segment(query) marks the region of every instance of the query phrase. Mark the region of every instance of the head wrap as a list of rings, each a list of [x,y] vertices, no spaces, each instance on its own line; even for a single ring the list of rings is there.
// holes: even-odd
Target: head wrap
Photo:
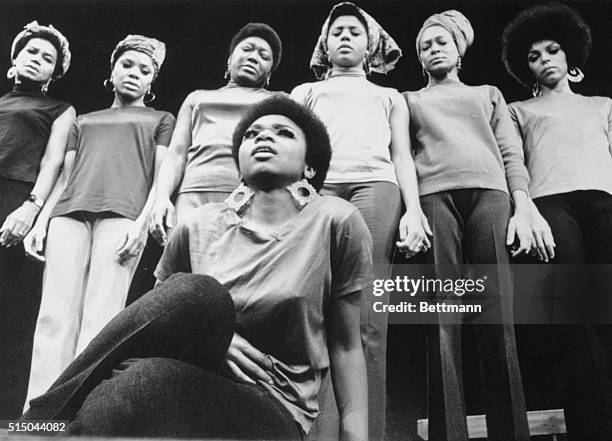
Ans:
[[[272,27],[264,23],[248,23],[239,30],[232,38],[230,46],[230,55],[241,41],[249,37],[258,37],[264,39],[271,47],[273,58],[273,63],[272,70],[275,70],[278,66],[280,62],[282,54],[282,43],[278,34]]]
[[[556,41],[562,48],[566,55],[568,67],[582,68],[588,59],[592,43],[590,28],[575,10],[566,5],[558,3],[535,5],[522,11],[510,22],[504,31],[503,38],[502,58],[507,71],[520,83],[531,90],[534,77],[528,65],[527,56],[531,45],[536,42],[546,40]]]
[[[156,39],[140,35],[128,35],[121,41],[117,45],[110,56],[111,70],[120,56],[125,52],[131,50],[143,53],[149,56],[153,63],[155,71],[154,74],[154,78],[156,78],[164,61],[166,53],[166,47],[164,43]]]
[[[416,38],[416,45],[417,55],[420,54],[419,44],[423,33],[426,29],[432,26],[440,26],[447,30],[451,35],[461,57],[465,55],[467,48],[474,42],[474,32],[470,22],[461,12],[454,10],[449,10],[430,16],[423,24]]]
[[[16,36],[12,44],[11,51],[11,59],[14,59],[25,46],[30,39],[35,38],[41,38],[47,40],[54,45],[57,51],[57,57],[56,66],[52,77],[56,79],[65,75],[69,68],[71,59],[71,54],[68,41],[62,33],[51,25],[45,26],[39,25],[37,21],[32,21],[26,25],[22,31]]]
[[[361,15],[367,24],[368,42],[368,60],[371,71],[384,74],[392,70],[402,54],[401,50],[391,36],[379,25],[377,21],[362,9],[350,2],[344,2],[335,5],[326,19],[322,27],[321,32],[313,52],[310,63],[310,67],[314,72],[316,77],[319,79],[323,78],[332,67],[327,55],[328,50],[327,45],[327,40],[329,29],[332,24],[332,17],[336,18],[334,11],[338,8],[344,8],[349,7],[354,8],[357,13]]]

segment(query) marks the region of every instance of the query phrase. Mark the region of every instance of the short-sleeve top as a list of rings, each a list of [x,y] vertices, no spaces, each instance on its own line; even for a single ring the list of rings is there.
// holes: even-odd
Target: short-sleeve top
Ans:
[[[376,85],[366,79],[365,74],[346,73],[344,74],[333,74],[327,79],[313,83],[307,83],[297,86],[291,93],[292,98],[314,111],[325,124],[329,132],[332,149],[332,157],[325,183],[342,183],[384,181],[397,183],[394,165],[391,160],[390,146],[391,140],[390,117],[395,97],[400,98],[397,90]]]
[[[0,98],[0,177],[31,183],[36,181],[42,160],[54,121],[71,106],[66,103],[47,96],[38,91],[16,86],[14,90]]]
[[[193,92],[194,104],[191,116],[191,136],[192,140],[187,152],[187,162],[183,179],[178,193],[210,191],[231,192],[239,184],[239,173],[232,155],[232,139],[233,131],[245,110],[250,106],[270,96],[271,92],[264,89],[243,87],[232,84],[217,90],[201,90]]]
[[[235,304],[236,332],[249,341],[252,345],[268,355],[273,363],[272,377],[274,384],[260,383],[289,410],[298,424],[307,432],[318,413],[318,394],[323,376],[329,365],[326,337],[325,315],[330,299],[363,289],[371,279],[371,238],[364,220],[351,203],[332,196],[320,196],[305,206],[293,220],[276,234],[264,233],[254,228],[224,203],[211,203],[193,210],[174,230],[155,273],[160,281],[177,272],[191,272],[211,275],[227,288]]]
[[[521,142],[513,127],[506,103],[499,89],[491,85],[469,86],[459,82],[450,82],[420,89],[419,91],[403,93],[409,107],[411,138],[419,185],[420,195],[465,188],[482,188],[510,192],[521,190],[527,192],[529,177],[524,164]]]
[[[69,135],[67,151],[77,151],[74,167],[65,190],[53,211],[52,216],[64,215],[79,211],[84,211],[96,213],[109,212],[131,219],[136,219],[145,205],[154,177],[155,154],[157,145],[167,146],[174,128],[175,120],[172,114],[146,107],[131,106],[129,107],[115,107],[82,115],[78,117]]]
[[[533,198],[579,190],[599,190],[612,194],[612,100],[607,97],[588,97],[577,94],[561,93],[550,94],[519,102],[512,103],[509,107],[516,129],[522,138],[526,164],[531,178],[530,193]]]

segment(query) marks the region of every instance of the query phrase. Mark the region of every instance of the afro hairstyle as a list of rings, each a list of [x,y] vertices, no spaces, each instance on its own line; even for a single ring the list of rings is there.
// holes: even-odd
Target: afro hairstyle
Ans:
[[[328,171],[332,153],[330,139],[324,123],[308,108],[296,102],[285,93],[276,93],[270,97],[251,106],[244,114],[234,130],[232,141],[232,154],[237,165],[239,168],[239,150],[243,140],[244,134],[254,121],[266,115],[281,115],[290,119],[304,132],[306,141],[305,163],[316,171],[315,176],[307,181],[318,191],[321,189]]]
[[[535,79],[528,65],[527,56],[529,49],[533,43],[545,40],[552,40],[560,44],[566,54],[568,66],[582,68],[587,61],[592,44],[590,28],[574,9],[566,5],[558,3],[549,3],[534,6],[521,11],[506,27],[503,33],[502,58],[507,71],[520,83],[530,90]]]

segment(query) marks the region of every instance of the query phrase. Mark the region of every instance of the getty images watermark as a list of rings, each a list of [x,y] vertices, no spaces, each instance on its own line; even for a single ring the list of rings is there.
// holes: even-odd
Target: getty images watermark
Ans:
[[[444,322],[455,324],[612,324],[612,265],[561,265],[545,264],[479,265],[395,265],[389,277],[374,279],[365,294],[373,313],[388,314],[390,324],[438,324]]]

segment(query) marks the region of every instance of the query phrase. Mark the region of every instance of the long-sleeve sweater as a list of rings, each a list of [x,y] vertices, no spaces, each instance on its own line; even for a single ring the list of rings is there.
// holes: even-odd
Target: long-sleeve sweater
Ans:
[[[468,86],[458,82],[452,82],[425,88],[415,92],[403,92],[410,111],[410,131],[419,184],[419,194],[423,195],[455,189],[476,188],[494,189],[503,191],[528,190],[529,177],[523,161],[523,154],[520,140],[514,128],[504,99],[500,91],[494,86]]]
[[[527,168],[531,177],[530,193],[533,198],[579,190],[600,190],[612,194],[612,99],[605,97],[586,97],[578,94],[560,93],[552,93],[547,95],[520,102],[512,103],[509,107],[515,126],[523,140]]]

